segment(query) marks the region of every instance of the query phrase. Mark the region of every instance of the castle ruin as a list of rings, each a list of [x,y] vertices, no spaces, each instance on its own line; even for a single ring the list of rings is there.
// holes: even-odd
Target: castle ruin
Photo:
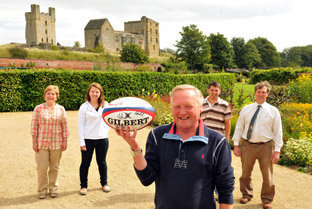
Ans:
[[[159,31],[159,23],[149,18],[142,16],[141,20],[137,21],[130,21],[124,23],[124,31],[115,31],[110,23],[107,18],[101,19],[90,20],[85,28],[85,48],[94,48],[100,43],[104,46],[105,50],[113,54],[117,54],[121,52],[122,47],[125,43],[130,42],[140,45],[145,52],[147,56],[160,56]]]
[[[29,45],[37,45],[41,43],[46,43],[54,45],[56,45],[55,19],[55,8],[49,7],[49,13],[40,13],[40,6],[38,5],[32,4],[31,7],[31,12],[27,12],[25,13],[26,23],[26,30],[25,34],[26,38],[26,43]]]
[[[102,44],[106,51],[112,54],[119,54],[124,44],[130,42],[140,45],[145,52],[147,56],[160,56],[159,29],[159,23],[149,18],[142,16],[140,21],[134,21],[124,22],[124,31],[115,31],[107,18],[101,19],[90,20],[84,29],[85,35],[85,48],[95,48],[100,43]],[[26,43],[31,46],[38,45],[42,43],[56,45],[55,14],[55,8],[49,7],[49,13],[40,13],[40,6],[32,3],[31,8],[31,12],[25,12],[26,24],[25,34],[26,38]]]

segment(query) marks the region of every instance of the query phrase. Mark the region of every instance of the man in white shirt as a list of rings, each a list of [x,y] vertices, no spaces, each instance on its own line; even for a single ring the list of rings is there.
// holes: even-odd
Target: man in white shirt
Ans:
[[[272,208],[272,203],[275,193],[275,186],[273,180],[273,164],[277,163],[280,157],[280,150],[283,145],[281,116],[277,108],[267,103],[266,100],[269,94],[270,89],[270,85],[266,80],[265,82],[257,83],[255,87],[255,95],[256,99],[255,103],[245,106],[241,111],[236,126],[234,134],[232,138],[234,142],[234,155],[241,158],[242,166],[242,175],[240,178],[240,190],[242,193],[242,198],[240,199],[240,203],[245,204],[253,198],[253,189],[251,181],[251,173],[256,160],[258,160],[262,174],[263,180],[261,193],[261,197],[263,204],[263,209]],[[254,121],[252,128],[249,127],[252,120]],[[255,112],[257,112],[255,121],[253,118]],[[238,146],[241,139],[241,148]]]

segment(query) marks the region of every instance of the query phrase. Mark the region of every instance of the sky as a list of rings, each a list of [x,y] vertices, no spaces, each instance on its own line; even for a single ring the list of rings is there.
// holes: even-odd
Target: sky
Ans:
[[[31,12],[31,4],[40,4],[40,12],[48,13],[48,7],[55,7],[56,15],[56,41],[65,46],[73,46],[75,41],[79,41],[82,47],[85,45],[84,36],[84,28],[91,19],[98,19],[107,18],[115,30],[124,31],[124,22],[140,20],[143,15],[154,20],[159,23],[160,45],[161,49],[169,48],[174,49],[177,42],[181,40],[181,36],[182,28],[191,24],[197,25],[198,29],[208,36],[212,33],[215,34],[219,33],[224,35],[229,42],[233,37],[243,38],[246,42],[257,37],[262,37],[266,38],[281,52],[286,48],[297,46],[304,46],[312,44],[312,28],[311,26],[312,14],[311,10],[312,6],[312,0],[191,0],[116,0],[1,0],[0,13],[0,45],[13,42],[18,43],[26,43],[25,32],[26,23],[25,18],[25,12]]]

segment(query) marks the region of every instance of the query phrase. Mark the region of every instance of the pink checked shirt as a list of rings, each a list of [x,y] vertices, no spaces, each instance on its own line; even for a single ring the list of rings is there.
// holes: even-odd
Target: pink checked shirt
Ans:
[[[60,105],[56,104],[53,111],[49,113],[48,107],[44,102],[43,104],[37,105],[34,110],[33,113],[31,125],[31,135],[36,135],[38,142],[38,149],[53,150],[57,150],[62,148],[62,143],[63,139],[67,139],[69,135],[67,117],[64,107]]]

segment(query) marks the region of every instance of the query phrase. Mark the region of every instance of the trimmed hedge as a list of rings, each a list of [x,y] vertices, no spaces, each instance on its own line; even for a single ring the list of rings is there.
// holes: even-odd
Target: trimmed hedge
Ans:
[[[267,70],[259,70],[261,69],[253,70],[250,74],[250,79],[249,83],[254,84],[255,84],[262,81],[267,81],[271,84],[275,84],[279,85],[288,83],[291,80],[293,80],[297,78],[299,73],[301,73],[312,72],[312,68],[292,69],[294,68],[288,67],[286,68],[275,68]]]
[[[224,91],[226,91],[233,88],[235,80],[234,74],[221,73],[219,74],[203,74],[181,75],[152,72],[112,72],[67,70],[63,69],[54,70],[52,69],[33,69],[29,70],[0,70],[0,112],[28,111],[32,111],[36,105],[44,102],[43,93],[44,89],[49,85],[57,85],[60,89],[60,96],[57,102],[65,107],[66,110],[78,110],[81,104],[84,102],[85,94],[90,83],[96,82],[102,85],[104,92],[107,101],[111,101],[117,98],[127,96],[141,96],[143,88],[145,92],[155,92],[161,95],[168,95],[172,88],[179,84],[190,84],[197,87],[206,95],[206,88],[209,82],[214,81],[220,82]]]

